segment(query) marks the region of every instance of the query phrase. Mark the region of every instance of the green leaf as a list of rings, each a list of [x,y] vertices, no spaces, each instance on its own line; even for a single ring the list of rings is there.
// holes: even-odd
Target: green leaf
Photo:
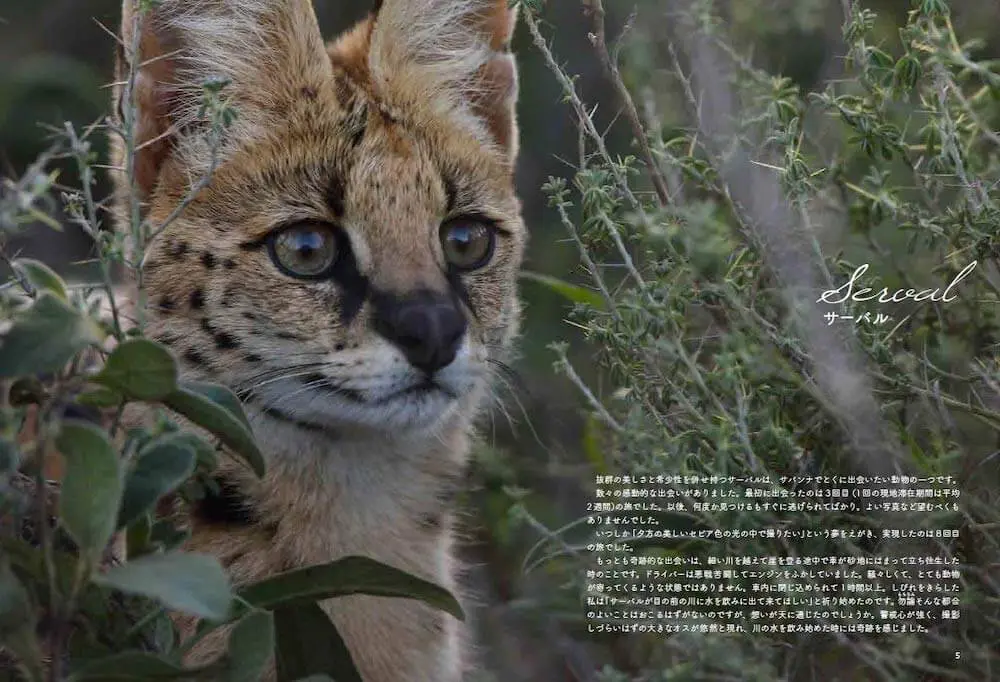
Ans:
[[[347,647],[333,623],[319,605],[311,603],[280,608],[275,613],[277,682],[289,682],[318,674],[326,674],[338,682],[363,682]]]
[[[126,527],[144,515],[165,495],[173,491],[194,472],[197,455],[191,444],[190,439],[181,434],[168,434],[157,438],[143,448],[138,454],[135,466],[128,477],[118,517],[118,528]]]
[[[170,551],[181,547],[190,537],[190,530],[185,528],[178,528],[172,520],[165,519],[154,522],[152,526],[149,539],[150,543],[161,546],[166,551]]]
[[[151,543],[152,521],[150,514],[141,514],[133,521],[127,524],[126,540],[127,556],[131,559],[154,552],[157,548]],[[120,511],[119,516],[119,528],[124,527],[121,521],[122,515]]]
[[[530,271],[522,271],[519,276],[523,279],[539,283],[573,303],[583,304],[598,310],[606,310],[606,305],[604,299],[599,293],[578,285],[573,284],[552,276]]]
[[[149,554],[112,568],[103,574],[94,576],[93,582],[128,593],[140,595],[158,600],[169,608],[182,611],[211,620],[223,620],[228,615],[232,598],[228,577],[216,558],[205,554],[182,552],[171,552],[164,554]]]
[[[44,292],[36,300],[34,304],[17,315],[12,326],[0,340],[0,378],[11,378],[25,375],[55,372],[63,368],[74,355],[88,346],[99,342],[102,338],[100,327],[91,319],[65,303],[52,293]]]
[[[69,677],[70,682],[110,682],[114,680],[130,681],[135,680],[191,678],[192,673],[166,658],[149,653],[133,651],[115,654],[98,660],[87,662]]]
[[[200,394],[225,408],[242,422],[249,431],[251,427],[247,417],[237,396],[228,388],[222,385],[208,382],[187,381],[183,383],[183,387]]]
[[[181,432],[177,434],[188,441],[189,446],[196,454],[196,468],[200,467],[208,471],[214,471],[218,466],[218,451],[215,445],[209,442],[194,432]]]
[[[17,259],[12,264],[15,270],[39,292],[48,291],[65,301],[69,298],[65,284],[59,275],[42,262],[32,259]]]
[[[164,399],[177,389],[178,369],[174,358],[167,349],[159,344],[144,338],[128,339],[117,346],[108,358],[100,374],[94,377],[94,381],[136,400],[155,401]]]
[[[274,616],[268,611],[255,611],[243,619],[233,628],[229,638],[228,659],[228,666],[222,682],[258,682],[267,666],[271,661],[275,651]]]
[[[60,521],[81,548],[94,560],[101,555],[113,534],[123,490],[123,479],[121,463],[105,432],[89,422],[69,420],[63,423],[56,444],[66,461],[66,467],[59,499]]]
[[[353,594],[358,594],[417,599],[464,620],[464,614],[456,599],[444,588],[395,568],[366,557],[350,556],[326,564],[311,566],[282,573],[243,588],[239,593],[241,599],[256,607],[268,609],[323,600]]]
[[[208,397],[198,390],[182,386],[168,396],[163,401],[165,405],[221,439],[222,442],[244,458],[258,476],[263,476],[265,469],[264,459],[254,440],[252,432],[246,425],[246,419],[241,410],[237,416],[223,404]],[[223,386],[217,389],[228,391]],[[204,386],[200,384],[200,389],[204,391]]]
[[[111,389],[103,387],[98,388],[81,393],[76,396],[76,402],[82,405],[100,408],[111,408],[119,406],[124,399],[123,395]]]

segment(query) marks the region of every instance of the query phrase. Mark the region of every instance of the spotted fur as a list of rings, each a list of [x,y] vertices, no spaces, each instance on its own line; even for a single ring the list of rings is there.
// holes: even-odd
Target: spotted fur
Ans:
[[[518,328],[517,275],[526,236],[514,190],[516,69],[508,45],[515,18],[504,0],[387,0],[355,28],[325,46],[309,0],[164,0],[140,20],[127,0],[123,13],[123,45],[140,45],[133,99],[137,107],[134,187],[117,173],[120,221],[127,222],[126,197],[131,190],[142,199],[141,215],[153,226],[162,224],[216,160],[211,180],[149,248],[146,259],[149,334],[174,349],[186,376],[224,382],[243,397],[255,433],[269,463],[262,483],[230,463],[220,472],[229,492],[236,491],[246,514],[232,521],[218,513],[195,515],[190,549],[216,554],[239,584],[287,569],[357,554],[375,558],[458,591],[449,500],[463,473],[473,421],[494,364],[502,359]],[[359,596],[323,604],[345,638],[366,682],[455,682],[462,678],[470,662],[460,621],[413,601]],[[417,373],[397,347],[376,330],[373,313],[380,300],[419,292],[459,299],[468,325],[455,359],[435,375],[441,390],[417,390]],[[291,278],[272,263],[265,243],[272,231],[303,221],[333,225],[344,236],[350,256],[334,279],[310,281]],[[481,270],[463,274],[447,268],[438,235],[441,224],[457,216],[487,222],[499,231],[493,259]],[[239,114],[215,150],[207,141],[199,113],[201,83],[217,76],[230,82],[223,92]],[[225,643],[222,635],[192,652],[192,662],[212,659]],[[128,98],[128,51],[119,56],[117,99]],[[126,144],[113,148],[117,167],[126,165]]]

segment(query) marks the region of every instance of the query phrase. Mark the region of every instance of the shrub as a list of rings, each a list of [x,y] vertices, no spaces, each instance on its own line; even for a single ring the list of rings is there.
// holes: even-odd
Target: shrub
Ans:
[[[916,2],[894,42],[878,40],[875,14],[860,3],[844,2],[845,74],[807,94],[790,79],[765,72],[742,56],[709,1],[647,6],[642,20],[629,24],[626,68],[605,34],[603,5],[592,0],[583,3],[593,20],[591,41],[619,97],[615,110],[632,131],[634,154],[624,157],[609,149],[592,109],[548,47],[541,8],[534,2],[524,18],[531,37],[556,75],[580,132],[580,152],[572,178],[552,178],[545,189],[580,258],[585,284],[558,284],[575,301],[571,321],[595,346],[604,390],[594,390],[558,344],[555,368],[578,386],[596,427],[582,444],[597,475],[765,477],[777,491],[824,487],[804,476],[952,476],[961,493],[957,511],[926,514],[707,512],[692,506],[660,519],[674,529],[790,529],[818,531],[813,539],[766,538],[636,542],[633,551],[665,557],[786,556],[931,556],[958,559],[962,575],[961,618],[924,621],[927,631],[902,635],[699,634],[606,636],[620,671],[606,670],[605,680],[988,679],[997,666],[998,609],[997,440],[1000,418],[998,220],[998,74],[995,61],[976,59],[976,45],[959,42],[945,1]],[[596,568],[590,551],[610,522],[601,513],[581,517],[559,529],[543,529],[528,503],[515,498],[512,514],[543,534],[524,565],[549,568],[579,600],[589,594],[586,572]],[[907,301],[853,301],[845,284],[866,264],[852,290],[912,290]],[[894,539],[888,529],[957,528],[958,538],[913,541]],[[948,301],[912,300],[914,293],[955,283]],[[869,539],[823,537],[832,528],[874,529]],[[587,638],[582,609],[560,621],[579,638]],[[683,621],[695,629],[724,622],[703,612]],[[748,502],[739,484],[722,487]],[[750,612],[743,609],[739,622],[750,630]]]

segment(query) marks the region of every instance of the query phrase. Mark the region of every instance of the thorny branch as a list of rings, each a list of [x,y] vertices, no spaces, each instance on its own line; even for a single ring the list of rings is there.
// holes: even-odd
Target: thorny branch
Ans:
[[[636,142],[640,147],[645,164],[661,207],[665,207],[671,203],[669,188],[649,145],[649,133],[641,120],[632,96],[624,82],[618,65],[617,50],[612,54],[609,50],[606,40],[605,12],[602,0],[582,0],[585,10],[591,17],[593,30],[590,34],[591,41],[595,47],[606,76],[614,88],[621,104],[625,109]],[[659,134],[654,129],[653,134]]]

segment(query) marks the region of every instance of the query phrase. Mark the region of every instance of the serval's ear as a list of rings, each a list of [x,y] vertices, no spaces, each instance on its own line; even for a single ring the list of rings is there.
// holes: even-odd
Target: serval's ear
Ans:
[[[136,74],[133,91],[136,183],[141,199],[150,196],[167,161],[174,158],[190,176],[210,167],[212,147],[206,140],[203,104],[206,82],[226,83],[221,95],[230,101],[236,115],[220,148],[216,145],[216,155],[223,160],[229,150],[280,123],[292,100],[311,94],[331,77],[332,71],[310,0],[131,0],[124,0],[114,102],[120,126],[128,103],[127,83],[133,63]],[[116,165],[123,165],[125,144],[117,143],[115,149]]]
[[[378,5],[372,31],[368,64],[374,89],[399,107],[413,109],[446,107],[450,115],[461,120],[506,152],[512,162],[516,154],[517,135],[515,111],[517,93],[517,72],[515,59],[509,51],[510,40],[516,23],[516,9],[508,8],[508,0],[385,0]]]

